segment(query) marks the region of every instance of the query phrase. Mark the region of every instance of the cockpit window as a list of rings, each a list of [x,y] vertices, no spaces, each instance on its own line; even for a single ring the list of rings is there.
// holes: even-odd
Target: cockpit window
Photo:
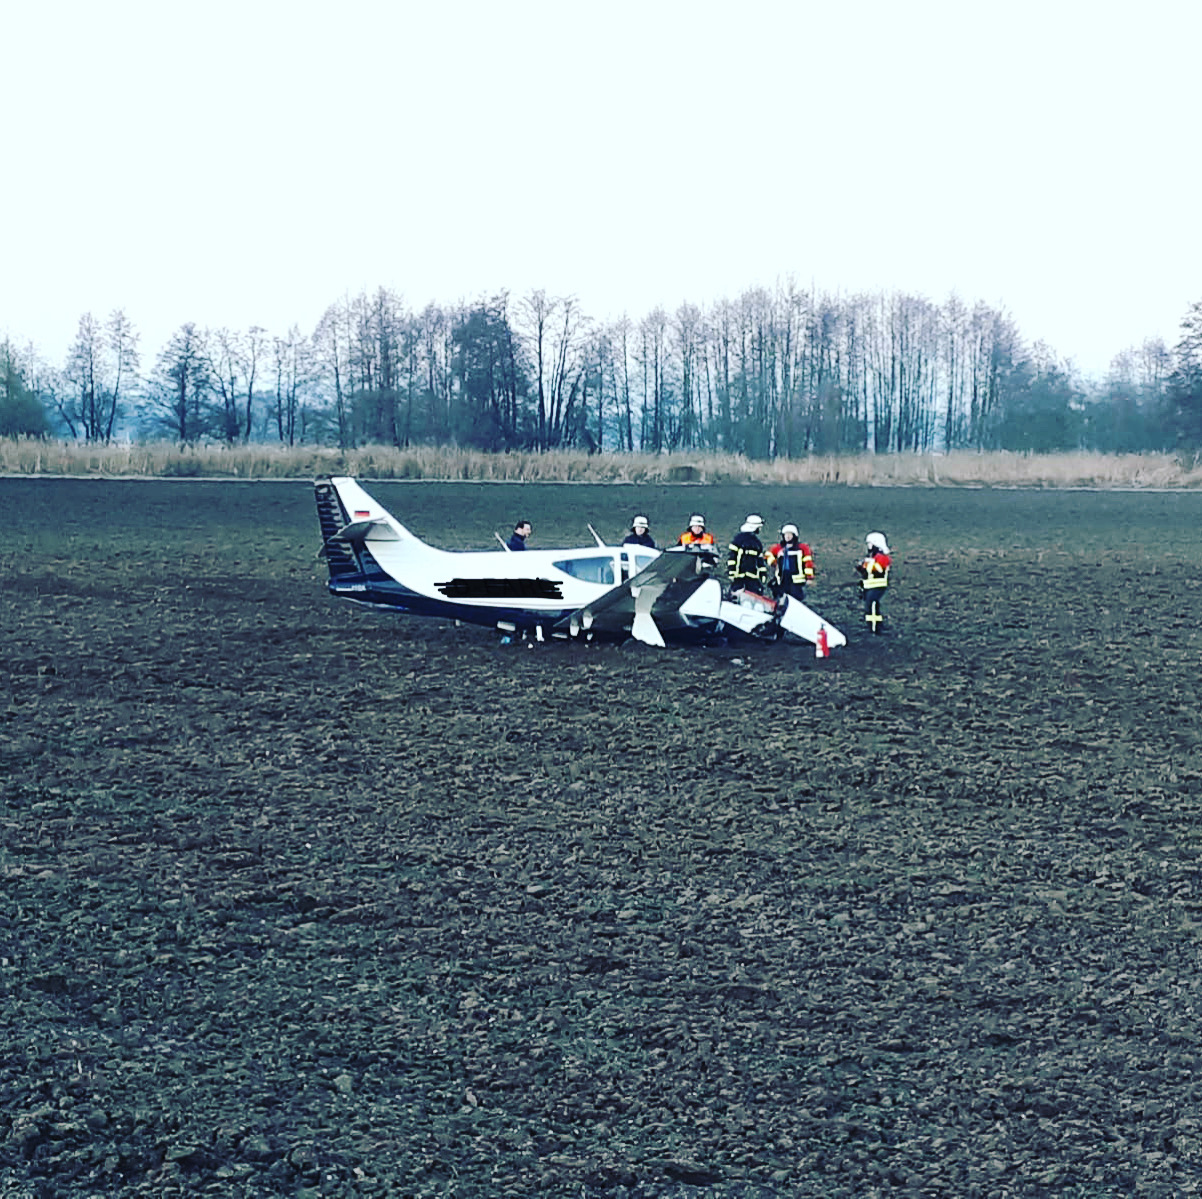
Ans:
[[[609,556],[556,561],[552,564],[559,570],[581,581],[597,584],[612,586],[615,581],[613,557]]]

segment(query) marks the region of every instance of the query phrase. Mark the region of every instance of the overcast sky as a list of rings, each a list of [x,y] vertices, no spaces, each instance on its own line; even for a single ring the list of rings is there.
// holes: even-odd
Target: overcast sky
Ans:
[[[958,0],[740,0],[367,2],[110,0],[11,2],[3,18],[0,330],[60,366],[82,315],[123,308],[140,333],[145,368],[179,324],[310,332],[329,303],[383,284],[416,309],[509,290],[575,294],[586,312],[601,319],[714,300],[787,279],[831,293],[907,291],[941,303],[952,293],[1006,310],[1029,341],[1043,340],[1087,374],[1101,375],[1114,354],[1153,336],[1175,343],[1180,319],[1202,293],[1197,53],[1202,41],[1200,0],[1013,0],[1005,4]]]

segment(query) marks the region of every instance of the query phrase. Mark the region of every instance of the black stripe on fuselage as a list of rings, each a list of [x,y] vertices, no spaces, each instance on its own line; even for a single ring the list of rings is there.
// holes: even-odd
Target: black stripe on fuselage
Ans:
[[[474,579],[454,579],[433,585],[449,599],[523,599],[554,600],[563,598],[560,583],[544,579],[478,578]]]

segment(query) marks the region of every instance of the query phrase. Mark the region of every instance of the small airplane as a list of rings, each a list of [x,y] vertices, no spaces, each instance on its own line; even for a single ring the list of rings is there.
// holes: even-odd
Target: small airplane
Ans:
[[[351,478],[335,477],[314,482],[330,594],[370,607],[420,615],[438,616],[496,628],[506,635],[575,638],[631,638],[660,647],[666,640],[703,640],[737,633],[768,639],[788,633],[815,644],[818,654],[847,643],[843,634],[795,598],[774,600],[743,591],[732,594],[712,572],[717,560],[712,550],[677,546],[663,551],[633,545],[607,546],[593,530],[597,546],[563,550],[444,551],[422,542]]]

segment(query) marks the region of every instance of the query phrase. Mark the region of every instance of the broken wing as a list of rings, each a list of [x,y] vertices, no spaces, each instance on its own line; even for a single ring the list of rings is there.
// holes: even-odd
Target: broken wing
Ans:
[[[637,574],[574,613],[568,620],[573,635],[591,631],[613,635],[628,631],[632,637],[656,646],[665,645],[661,628],[677,628],[689,622],[679,609],[707,582],[717,583],[704,570],[712,559],[710,555],[674,549],[662,553]]]

